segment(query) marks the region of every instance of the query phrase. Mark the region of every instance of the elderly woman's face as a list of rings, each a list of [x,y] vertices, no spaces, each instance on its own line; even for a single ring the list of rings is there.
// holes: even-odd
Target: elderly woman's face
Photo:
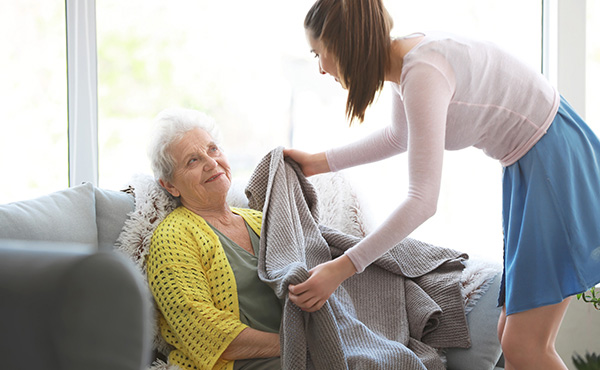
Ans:
[[[189,208],[200,208],[223,204],[231,184],[231,174],[229,165],[225,156],[207,132],[201,129],[195,129],[186,133],[182,139],[171,146],[171,154],[175,162],[175,167],[172,181],[163,183],[164,187],[174,196],[180,196],[183,205]]]

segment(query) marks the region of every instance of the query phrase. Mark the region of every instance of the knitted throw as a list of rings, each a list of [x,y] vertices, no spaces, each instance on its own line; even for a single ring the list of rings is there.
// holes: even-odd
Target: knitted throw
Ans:
[[[282,148],[277,148],[265,156],[255,170],[246,188],[250,208],[264,211],[258,267],[260,278],[271,286],[279,298],[285,299],[281,335],[282,369],[321,369],[325,370],[348,369],[446,369],[436,349],[450,347],[470,347],[470,341],[460,287],[462,260],[468,258],[465,254],[452,250],[438,247],[407,238],[383,256],[361,274],[357,274],[342,284],[319,311],[312,313],[303,312],[288,299],[287,285],[301,283],[309,277],[308,271],[315,266],[336,257],[358,242],[358,238],[319,225],[319,215],[317,193],[295,162],[284,158]]]

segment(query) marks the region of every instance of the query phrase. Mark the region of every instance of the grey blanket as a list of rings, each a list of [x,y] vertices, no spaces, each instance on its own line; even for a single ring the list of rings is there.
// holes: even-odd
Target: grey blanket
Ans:
[[[282,369],[321,369],[325,370],[348,369],[446,369],[436,349],[451,347],[469,348],[470,341],[459,282],[463,266],[461,260],[469,257],[457,251],[437,247],[407,238],[365,270],[344,282],[319,311],[312,313],[303,312],[288,299],[288,285],[300,283],[309,277],[308,271],[315,266],[336,257],[358,242],[357,238],[320,225],[316,190],[302,173],[298,165],[289,159],[284,159],[282,148],[277,148],[265,156],[255,170],[246,188],[250,208],[263,210],[263,222],[260,242],[259,263],[259,277],[273,288],[278,297],[285,300],[281,331]]]

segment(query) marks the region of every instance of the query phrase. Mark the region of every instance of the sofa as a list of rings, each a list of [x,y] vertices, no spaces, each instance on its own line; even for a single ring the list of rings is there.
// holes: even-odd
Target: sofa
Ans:
[[[148,323],[151,319],[152,313],[144,281],[126,257],[111,249],[129,212],[133,211],[134,201],[132,196],[121,192],[101,190],[90,184],[83,184],[35,199],[0,205],[0,327],[0,368],[15,370],[21,369],[138,370],[146,367],[150,360],[151,338]]]
[[[135,187],[129,192],[103,189],[86,183],[33,199],[0,205],[0,334],[0,355],[5,369],[112,369],[134,370],[157,368],[156,355],[164,357],[164,348],[157,348],[154,309],[145,278],[128,254],[114,248],[136,208]],[[472,342],[472,348],[443,350],[448,369],[465,370],[502,369],[501,351],[496,334],[496,323],[500,311],[495,305],[500,279],[499,270],[484,261],[468,260],[466,269],[482,266],[492,272],[467,316]],[[347,200],[352,191],[339,191],[340,174],[315,179],[315,186],[325,201],[330,193],[343,200],[336,202],[324,202],[326,221],[334,228],[348,208],[356,215],[357,208],[356,199]],[[243,185],[232,186],[230,204],[244,205]]]

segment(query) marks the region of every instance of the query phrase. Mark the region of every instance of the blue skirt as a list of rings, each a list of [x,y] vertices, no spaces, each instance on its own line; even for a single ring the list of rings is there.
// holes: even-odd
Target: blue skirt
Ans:
[[[600,141],[568,103],[562,98],[556,117],[546,133],[531,150],[515,163],[503,169],[504,271],[498,305],[505,305],[507,315],[543,306],[559,303],[568,297],[585,291],[600,282]]]

